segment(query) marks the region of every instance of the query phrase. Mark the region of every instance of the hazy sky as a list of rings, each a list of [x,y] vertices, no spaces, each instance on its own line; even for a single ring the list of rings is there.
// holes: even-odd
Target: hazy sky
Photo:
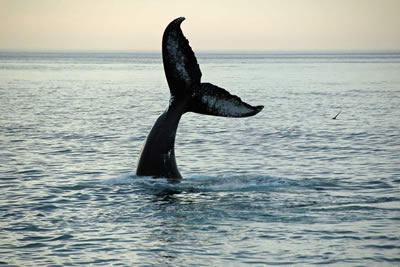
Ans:
[[[187,20],[181,25],[194,50],[327,50],[348,49],[400,49],[400,0],[198,0],[187,0],[183,1],[173,0],[0,0],[0,49],[73,49],[96,50],[159,50],[163,31],[168,23],[175,17],[184,16]]]

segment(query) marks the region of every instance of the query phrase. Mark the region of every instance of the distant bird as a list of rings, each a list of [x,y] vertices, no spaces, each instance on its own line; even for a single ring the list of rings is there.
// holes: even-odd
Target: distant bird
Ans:
[[[336,120],[338,116],[341,112],[343,110],[340,110],[332,119]]]

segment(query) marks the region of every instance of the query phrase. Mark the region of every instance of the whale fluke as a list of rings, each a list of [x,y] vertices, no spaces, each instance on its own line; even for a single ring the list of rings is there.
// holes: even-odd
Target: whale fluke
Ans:
[[[255,115],[263,109],[263,106],[252,106],[242,101],[238,96],[230,94],[227,90],[214,85],[210,83],[202,83],[194,89],[193,96],[192,94],[193,99],[189,107],[189,111],[195,112],[201,114],[218,116],[227,117],[247,117]]]
[[[172,21],[167,27],[164,32],[162,43],[162,50],[164,70],[171,93],[173,96],[189,92],[192,86],[200,84],[202,74],[194,53],[189,45],[189,41],[185,38],[179,25],[186,19],[181,17]]]
[[[193,99],[189,102],[188,111],[202,114],[229,117],[246,117],[254,115],[262,110],[263,106],[254,107],[242,101],[239,97],[232,95],[224,89],[209,83],[200,83],[202,74],[195,55],[190,46],[188,41],[183,34],[180,25],[185,19],[183,16],[172,21],[167,27],[163,36],[162,48],[164,69],[172,98],[189,96]]]
[[[180,26],[185,18],[181,17],[172,21],[165,30],[162,42],[162,49],[164,69],[171,95],[168,108],[157,120],[147,138],[138,161],[136,173],[139,176],[147,176],[171,178],[181,178],[176,164],[174,148],[176,131],[181,117],[185,112],[191,112],[208,115],[227,117],[247,117],[255,115],[263,109],[263,106],[253,106],[244,102],[237,96],[231,94],[226,90],[210,83],[201,83],[202,74],[195,55],[190,46],[188,41],[183,34]]]

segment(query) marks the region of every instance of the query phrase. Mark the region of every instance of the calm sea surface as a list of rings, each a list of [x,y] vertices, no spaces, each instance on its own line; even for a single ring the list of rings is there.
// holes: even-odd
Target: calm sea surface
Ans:
[[[34,266],[44,265],[189,266],[297,265],[372,266],[400,266],[400,53],[197,53],[204,80],[227,89],[252,105],[265,105],[264,111],[253,117],[237,119],[185,114],[181,120],[176,139],[177,162],[184,179],[176,185],[163,180],[135,176],[136,163],[142,144],[156,119],[168,105],[169,91],[165,78],[160,53],[40,53],[0,52],[0,265]],[[331,118],[342,110],[336,121]]]

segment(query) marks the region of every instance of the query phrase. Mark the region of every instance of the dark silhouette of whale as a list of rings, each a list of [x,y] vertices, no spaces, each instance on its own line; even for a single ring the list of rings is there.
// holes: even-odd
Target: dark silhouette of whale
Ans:
[[[228,117],[246,117],[254,115],[262,110],[264,106],[252,106],[242,101],[239,97],[232,95],[227,91],[210,83],[201,83],[201,72],[195,56],[187,40],[180,29],[180,25],[185,18],[181,17],[172,21],[166,28],[163,36],[162,45],[162,52],[164,69],[171,95],[168,108],[156,121],[145,142],[138,160],[136,176],[148,176],[170,178],[181,178],[176,162],[174,149],[175,137],[177,129],[181,116],[187,112],[192,112],[209,115]]]

